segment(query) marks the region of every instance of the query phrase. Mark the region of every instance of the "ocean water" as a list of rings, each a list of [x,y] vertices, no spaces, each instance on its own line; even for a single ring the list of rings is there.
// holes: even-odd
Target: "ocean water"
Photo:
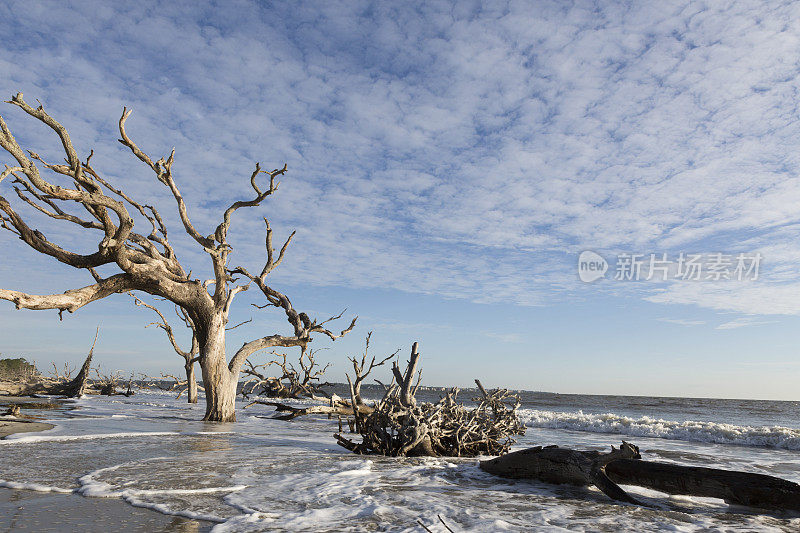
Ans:
[[[74,409],[42,412],[57,427],[43,433],[14,435],[0,442],[0,487],[74,493],[87,497],[114,498],[169,514],[214,521],[214,531],[422,531],[418,519],[435,531],[445,531],[438,516],[456,531],[800,531],[800,514],[763,513],[708,498],[670,496],[638,487],[624,487],[647,505],[643,507],[614,503],[596,489],[500,479],[480,471],[474,458],[391,458],[356,456],[335,444],[336,420],[306,417],[288,423],[269,419],[272,408],[256,406],[238,412],[237,424],[202,423],[203,403],[191,406],[165,392],[141,391],[131,397],[90,397],[75,401]],[[766,473],[800,483],[800,402],[788,402],[567,395],[523,392],[520,415],[529,429],[513,449],[551,444],[582,449],[606,449],[624,439],[638,445],[645,459]],[[420,400],[438,400],[439,392],[429,389],[418,393]],[[465,401],[475,392],[462,391]]]

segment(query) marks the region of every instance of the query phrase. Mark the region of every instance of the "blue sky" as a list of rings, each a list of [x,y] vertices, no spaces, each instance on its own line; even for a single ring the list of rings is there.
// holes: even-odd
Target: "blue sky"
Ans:
[[[488,3],[230,2],[218,3],[8,2],[0,6],[0,93],[40,100],[69,130],[83,153],[95,149],[94,166],[135,197],[161,207],[181,257],[199,274],[208,263],[177,231],[179,225],[169,193],[117,142],[116,124],[123,105],[134,108],[127,130],[144,150],[157,157],[176,147],[176,176],[199,227],[215,227],[220,209],[246,194],[253,162],[290,168],[278,194],[259,210],[235,215],[235,263],[257,267],[263,256],[262,216],[269,216],[277,236],[299,231],[274,281],[300,307],[322,318],[346,308],[360,317],[357,330],[319,355],[334,363],[329,378],[343,379],[345,355],[358,352],[369,329],[377,352],[390,352],[419,339],[424,353],[424,381],[432,385],[467,385],[477,376],[489,385],[566,392],[800,399],[797,349],[800,306],[800,211],[798,95],[800,8],[796,3],[556,2]],[[54,312],[14,311],[12,304],[0,305],[0,354],[25,356],[45,366],[50,360],[76,362],[85,354],[95,327],[102,323],[97,355],[104,368],[151,372],[174,371],[180,364],[159,331],[142,329],[151,317],[121,296],[83,309],[59,322]],[[583,250],[594,250],[611,261],[620,253],[761,253],[763,260],[757,282],[620,282],[609,278],[587,285],[577,279],[577,256]],[[31,292],[61,291],[91,282],[89,276],[43,259],[3,232],[0,286]],[[44,156],[59,157],[56,139],[6,104],[0,111],[20,141]],[[287,329],[279,314],[253,310],[242,297],[235,317],[255,321],[230,333],[231,348],[250,338]],[[92,240],[43,220],[38,227],[51,238],[78,249],[91,250]]]

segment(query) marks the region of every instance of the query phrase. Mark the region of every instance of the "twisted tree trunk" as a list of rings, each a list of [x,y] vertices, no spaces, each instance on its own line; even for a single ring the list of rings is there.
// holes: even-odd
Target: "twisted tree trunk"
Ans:
[[[205,337],[200,339],[200,354],[199,363],[201,367],[203,383],[206,397],[206,412],[204,417],[205,421],[232,422],[236,420],[235,411],[235,401],[239,370],[232,372],[229,368],[226,357],[225,348],[225,330],[223,325],[217,321],[208,329]]]
[[[187,395],[188,403],[194,404],[198,403],[198,390],[197,383],[195,375],[194,366],[194,361],[191,360],[186,362],[185,367],[186,376],[187,380]]]

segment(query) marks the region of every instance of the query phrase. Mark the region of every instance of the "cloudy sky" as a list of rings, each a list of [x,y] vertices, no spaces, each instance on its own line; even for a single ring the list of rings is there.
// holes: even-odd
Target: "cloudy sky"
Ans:
[[[176,146],[176,179],[190,205],[194,223],[210,233],[222,207],[247,195],[253,163],[290,168],[278,193],[259,210],[235,215],[235,263],[257,268],[263,257],[262,216],[269,217],[278,237],[298,230],[288,257],[272,281],[301,308],[322,317],[346,308],[361,317],[355,333],[319,355],[333,363],[330,379],[343,379],[345,355],[358,352],[369,329],[378,353],[421,342],[428,385],[467,385],[477,376],[490,385],[563,392],[798,399],[800,308],[800,123],[798,117],[800,6],[796,3],[557,2],[222,2],[201,7],[192,2],[11,2],[0,4],[0,92],[4,100],[20,90],[67,126],[82,154],[95,149],[94,166],[136,198],[156,204],[171,225],[180,255],[196,273],[207,271],[207,261],[179,236],[169,193],[117,142],[116,124],[123,106],[134,108],[127,130],[145,151],[158,158]],[[0,353],[38,361],[77,361],[85,354],[95,327],[101,323],[100,362],[107,368],[156,372],[180,367],[160,332],[143,328],[151,317],[121,296],[89,306],[59,322],[55,312],[14,311],[12,304],[0,305]],[[621,254],[678,258],[680,254],[761,254],[758,280],[682,280],[615,280],[615,262]],[[7,232],[1,233],[0,286],[31,292],[60,291],[90,283],[89,276],[39,257]],[[53,159],[60,157],[57,139],[12,106],[2,104],[0,112],[23,145]],[[249,338],[287,329],[277,313],[252,309],[243,297],[235,318],[255,320],[231,333],[231,348]],[[578,280],[578,254],[592,249],[610,263],[605,278],[587,284]],[[92,250],[93,240],[30,215],[48,237],[80,250]],[[16,199],[6,181],[0,195]]]

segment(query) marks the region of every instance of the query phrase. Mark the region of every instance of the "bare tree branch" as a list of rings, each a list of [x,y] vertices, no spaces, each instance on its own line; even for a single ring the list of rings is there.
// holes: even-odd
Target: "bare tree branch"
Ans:
[[[18,309],[25,309],[40,310],[55,309],[71,313],[91,302],[101,299],[115,293],[122,293],[138,288],[134,279],[128,274],[118,274],[82,288],[69,290],[61,294],[43,295],[32,295],[12,290],[0,289],[0,299],[13,302]]]

